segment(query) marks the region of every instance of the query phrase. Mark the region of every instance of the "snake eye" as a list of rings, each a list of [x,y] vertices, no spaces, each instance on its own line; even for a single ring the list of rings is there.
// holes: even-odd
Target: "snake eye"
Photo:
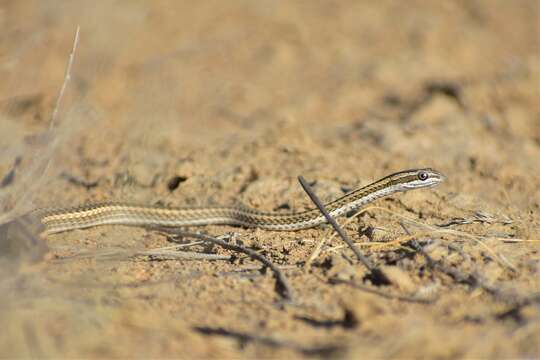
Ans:
[[[427,180],[429,176],[427,172],[422,171],[418,173],[418,179],[422,181],[423,181]]]

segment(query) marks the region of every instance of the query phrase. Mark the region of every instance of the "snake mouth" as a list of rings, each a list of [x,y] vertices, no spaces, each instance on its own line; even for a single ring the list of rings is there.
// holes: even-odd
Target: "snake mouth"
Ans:
[[[435,181],[434,185],[436,185],[440,183],[445,182],[447,179],[448,178],[444,175],[440,173],[435,173],[437,174],[433,174],[433,177]]]

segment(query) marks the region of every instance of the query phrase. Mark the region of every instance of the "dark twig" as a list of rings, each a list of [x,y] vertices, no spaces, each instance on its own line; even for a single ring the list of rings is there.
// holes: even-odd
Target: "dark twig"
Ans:
[[[327,358],[338,355],[343,348],[339,346],[333,345],[310,347],[305,347],[296,343],[288,341],[275,339],[270,337],[253,334],[237,332],[221,328],[199,327],[193,327],[194,330],[201,334],[209,336],[221,336],[236,339],[242,347],[247,343],[254,343],[274,348],[284,348],[299,352],[306,356],[315,356],[325,358]]]
[[[417,241],[418,240],[414,239],[410,241],[411,246],[415,249],[414,250],[421,254],[425,258],[428,265],[428,267],[433,268],[435,267],[435,262],[428,253],[426,253],[422,247]],[[406,234],[410,236],[411,234],[403,222],[399,222],[400,225]]]
[[[86,188],[86,190],[91,190],[89,189],[96,187],[100,183],[96,180],[97,181],[88,181],[70,174],[64,172],[60,174],[60,176],[69,182],[77,186],[80,186]]]
[[[176,228],[160,227],[149,227],[153,229],[178,236],[194,238],[209,242],[230,250],[243,253],[256,260],[271,269],[274,274],[274,278],[276,279],[276,287],[279,294],[287,301],[293,302],[293,291],[282,271],[275,265],[262,255],[255,251],[240,245],[229,243],[225,241],[206,234],[184,231]]]
[[[536,299],[534,295],[529,298],[517,299],[515,295],[503,291],[487,284],[480,277],[473,274],[468,274],[447,266],[441,261],[435,261],[426,253],[422,247],[416,240],[412,240],[410,243],[412,247],[426,259],[427,265],[430,269],[446,274],[459,283],[462,283],[470,286],[474,288],[479,287],[500,301],[512,304],[519,304],[532,302]],[[403,223],[399,223],[408,236],[411,234]]]
[[[314,192],[311,187],[301,175],[298,179],[302,187],[313,202],[343,240],[351,249],[359,260],[371,273],[376,282],[382,284],[388,284],[390,283],[386,276],[381,271],[371,264],[369,260],[364,256],[361,253],[354,245],[352,241],[337,223],[335,219],[330,215],[320,200]]]
[[[434,298],[424,298],[413,296],[407,296],[395,294],[390,293],[378,290],[368,286],[351,281],[336,278],[332,278],[328,280],[330,284],[345,284],[357,289],[380,296],[387,299],[395,299],[401,301],[415,303],[428,304],[432,304],[437,300]]]
[[[374,267],[367,258],[363,256],[360,252],[354,245],[352,241],[348,236],[341,228],[337,223],[334,218],[330,215],[320,200],[313,191],[310,186],[303,177],[304,176],[299,176],[298,179],[301,185],[310,198],[327,220],[333,227],[343,240],[351,249],[357,257],[364,265],[369,271],[373,271]]]
[[[13,165],[11,169],[0,181],[0,188],[2,188],[12,184],[15,178],[16,171],[20,164],[21,164],[22,159],[19,155],[15,160]]]
[[[451,268],[446,266],[442,263],[438,261],[434,261],[424,250],[420,244],[415,240],[413,239],[410,243],[412,247],[426,259],[427,265],[430,269],[434,270],[439,271],[449,276],[459,283],[463,283],[473,287],[481,285],[480,279],[475,276],[471,274],[465,274],[456,269]],[[407,235],[411,235],[410,231],[406,227],[401,221],[400,225]],[[489,290],[494,290],[490,288]]]
[[[231,256],[206,253],[186,251],[178,251],[170,249],[170,247],[166,247],[140,251],[140,250],[111,249],[107,249],[100,251],[92,251],[80,252],[53,260],[54,263],[60,263],[69,261],[86,259],[115,260],[130,258],[145,257],[149,257],[154,260],[207,260],[211,261],[218,260],[231,260]]]

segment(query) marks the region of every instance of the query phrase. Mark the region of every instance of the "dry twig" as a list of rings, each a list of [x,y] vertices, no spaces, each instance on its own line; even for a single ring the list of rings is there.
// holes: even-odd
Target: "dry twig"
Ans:
[[[335,219],[330,215],[322,203],[302,176],[299,176],[298,179],[302,187],[313,202],[340,236],[343,240],[351,249],[359,260],[369,270],[376,284],[388,284],[390,283],[386,275],[377,268],[371,264],[369,260],[361,254],[361,252],[355,247],[353,242],[337,223]]]
[[[282,271],[275,265],[262,255],[255,251],[240,245],[229,243],[225,241],[206,234],[191,232],[173,228],[161,227],[148,227],[151,229],[158,230],[168,234],[172,234],[176,236],[194,238],[202,240],[222,247],[226,249],[246,254],[253,259],[262,263],[267,267],[271,269],[274,274],[274,278],[276,279],[276,287],[279,294],[287,301],[293,301],[293,291]]]
[[[64,81],[58,95],[51,119],[49,128],[52,129],[56,124],[57,117],[61,102],[63,98],[67,85],[71,78],[71,70],[79,40],[80,26],[77,26],[71,53],[70,53],[68,61],[65,72]]]

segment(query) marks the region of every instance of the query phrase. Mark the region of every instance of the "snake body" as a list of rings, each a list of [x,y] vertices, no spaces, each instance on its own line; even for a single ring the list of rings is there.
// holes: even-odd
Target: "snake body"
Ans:
[[[318,209],[314,209],[298,212],[264,212],[241,206],[215,206],[196,208],[170,208],[150,206],[144,206],[121,203],[98,203],[69,208],[49,209],[39,210],[39,218],[45,228],[44,233],[48,234],[109,224],[141,226],[165,226],[172,227],[195,226],[214,224],[220,224],[259,228],[267,230],[281,230],[290,231],[310,228],[325,223],[325,219]],[[325,205],[326,209],[334,218],[359,208],[378,199],[398,192],[402,192],[414,189],[434,186],[446,179],[442,174],[432,169],[415,169],[398,172],[387,176],[368,185],[355,190]]]

